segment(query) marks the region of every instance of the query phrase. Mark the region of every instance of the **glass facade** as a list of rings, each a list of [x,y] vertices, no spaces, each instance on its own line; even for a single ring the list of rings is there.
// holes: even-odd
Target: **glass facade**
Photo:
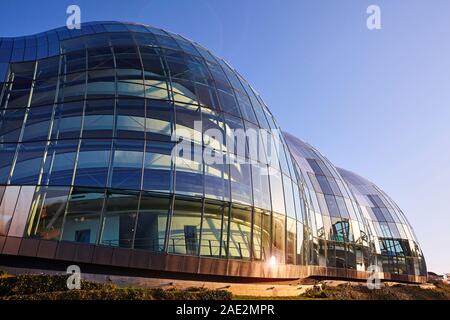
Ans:
[[[282,134],[272,115],[258,94],[233,68],[201,46],[178,35],[148,26],[113,22],[83,23],[81,30],[57,29],[25,38],[0,38],[0,200],[6,187],[35,186],[23,237],[72,242],[222,259],[275,261],[280,264],[315,265],[365,271],[370,264],[377,264],[390,273],[419,275],[425,273],[424,260],[410,226],[398,207],[374,185],[370,192],[333,165],[310,146],[287,134]],[[251,131],[259,138],[257,146],[250,139],[236,140],[232,133],[241,130]],[[189,147],[182,154],[174,151],[181,142]],[[206,162],[205,156],[222,161]],[[0,201],[0,210],[8,210]]]

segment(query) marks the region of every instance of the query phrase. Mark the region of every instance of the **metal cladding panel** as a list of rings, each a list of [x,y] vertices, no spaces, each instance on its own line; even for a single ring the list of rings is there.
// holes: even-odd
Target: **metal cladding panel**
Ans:
[[[7,236],[11,222],[13,217],[20,191],[20,186],[7,186],[4,192],[1,204],[0,205],[0,235]]]
[[[8,236],[19,237],[23,236],[26,225],[27,220],[34,194],[35,190],[35,186],[22,186],[20,192],[15,209],[14,213],[8,233]]]

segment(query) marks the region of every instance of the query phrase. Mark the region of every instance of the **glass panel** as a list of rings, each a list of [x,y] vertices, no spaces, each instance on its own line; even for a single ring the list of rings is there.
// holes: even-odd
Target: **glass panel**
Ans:
[[[56,141],[51,141],[48,146],[47,153],[43,166],[43,172],[41,184],[46,185],[71,185],[73,173],[74,171],[75,161],[78,145],[78,140],[60,140]]]
[[[330,216],[336,217],[340,217],[338,205],[337,204],[334,196],[330,195],[325,195],[325,198]]]
[[[157,79],[167,77],[167,75],[165,71],[163,62],[161,59],[161,57],[153,54],[148,54],[143,50],[141,48],[141,56],[143,64],[144,70],[144,75],[145,79]]]
[[[143,194],[141,198],[136,233],[134,243],[134,249],[141,249],[153,251],[164,251],[164,245],[166,230],[167,219],[170,203],[169,198],[155,197],[149,195]]]
[[[153,100],[147,100],[145,125],[146,129],[146,138],[151,140],[155,140],[170,141],[172,136],[174,117],[173,105],[169,102]]]
[[[80,186],[88,186],[105,187],[107,179],[111,150],[111,140],[82,140],[77,165],[76,175],[74,184]]]
[[[151,99],[156,99],[167,100],[169,99],[168,86],[167,82],[162,80],[145,80],[145,88],[144,86],[145,93],[145,97]]]
[[[145,110],[144,101],[140,100],[128,100],[120,99],[117,103],[117,108],[116,115],[117,113],[116,136],[122,138],[143,139],[145,130]]]
[[[70,189],[69,187],[38,187],[34,196],[26,229],[26,236],[34,238],[37,238],[49,240],[59,240],[61,234],[63,221],[67,202],[67,200]]]
[[[143,160],[144,141],[132,140],[116,140],[113,144],[112,172],[111,187],[125,189],[141,189],[141,184]]]
[[[270,243],[271,223],[270,212],[266,212],[255,208],[254,218],[253,241],[253,249],[254,251],[253,255],[254,259],[259,260],[269,260],[270,256]]]
[[[0,111],[0,142],[18,142],[24,120],[25,113],[25,109],[5,109]]]
[[[175,162],[176,170],[175,179],[176,177],[175,188],[177,193],[203,196],[203,165],[202,161],[203,151],[201,146],[193,143],[184,143],[182,144],[178,144],[177,147]]]
[[[281,177],[281,173],[273,168],[269,167],[269,175],[272,201],[273,211],[280,213],[285,213],[285,207],[283,193],[283,187]]]
[[[307,254],[305,251],[307,247],[306,237],[307,235],[304,231],[304,225],[301,223],[297,222],[297,239],[296,237],[297,243],[296,248],[297,258],[296,260],[297,264],[305,265],[306,264]]]
[[[287,176],[283,174],[282,176],[283,180],[283,184],[285,200],[286,210],[286,214],[290,217],[296,219],[296,215],[295,208],[293,193],[293,185],[292,180],[287,177]]]
[[[113,128],[114,124],[114,100],[90,100],[85,102],[86,104],[83,127],[83,138],[108,138],[112,137]]]
[[[81,100],[85,98],[86,84],[86,72],[80,72],[78,73],[68,74],[61,77],[60,90],[58,96],[58,100],[61,102],[73,101],[77,100]]]
[[[271,204],[269,183],[268,174],[268,170],[267,166],[258,163],[252,165],[252,180],[253,184],[254,206],[261,208],[271,210]]]
[[[231,194],[233,202],[238,202],[246,204],[252,205],[253,201],[252,196],[252,192],[251,173],[250,164],[242,158],[236,158],[235,159],[233,155],[229,155],[230,159],[230,172],[231,190]]]
[[[228,204],[221,204],[205,203],[205,206],[203,218],[201,240],[200,255],[204,256],[215,257],[220,257],[221,249],[221,244],[224,245],[227,239],[222,238],[223,233],[222,232],[223,217],[228,218]]]
[[[177,139],[181,138],[185,141],[189,140],[201,145],[202,143],[202,131],[201,108],[193,106],[176,104],[176,127],[175,127]]]
[[[153,141],[147,141],[146,146],[146,150],[144,164],[144,173],[143,188],[146,190],[150,190],[171,192],[172,188],[173,173],[172,152],[174,145],[173,143],[169,143]]]
[[[53,110],[53,106],[45,106],[41,107],[35,107],[29,109],[26,122],[22,139],[22,141],[39,140],[47,140]]]
[[[171,224],[168,247],[169,254],[170,253],[192,255],[198,255],[199,249],[199,241],[201,222],[202,204],[198,201],[188,201],[179,199],[175,199],[175,202]]]
[[[33,185],[38,184],[39,176],[46,143],[44,142],[32,142],[30,143],[23,143],[19,145],[18,154],[17,158],[12,175],[11,180],[11,184]]]
[[[285,216],[274,213],[272,219],[272,254],[275,258],[278,263],[284,263],[285,261]]]
[[[114,68],[114,59],[110,47],[99,47],[97,48],[89,48],[88,51],[88,68],[91,69],[110,69]]]
[[[109,246],[131,248],[134,234],[135,222],[137,214],[139,199],[139,193],[118,193],[113,191],[112,193],[108,193],[103,219],[101,239],[100,240],[100,244]]]
[[[31,102],[31,106],[34,106],[46,104],[50,104],[55,102],[56,89],[57,83],[57,77],[52,78],[35,81],[34,86]]]
[[[226,155],[220,152],[209,149],[205,149],[205,174],[204,178],[205,188],[205,197],[226,201],[230,199],[229,165],[226,162]],[[206,157],[208,157],[208,161],[206,161]]]
[[[225,124],[223,120],[222,115],[212,110],[202,108],[202,119],[203,139],[204,146],[212,149],[220,151],[225,151]]]
[[[317,175],[317,173],[315,176],[320,186],[322,192],[327,195],[333,195],[332,189],[331,188],[326,177],[321,175]]]
[[[17,145],[15,144],[6,144],[0,143],[0,184],[7,184],[10,173],[10,172],[14,157],[16,153]]]
[[[83,106],[83,102],[76,102],[72,103],[57,104],[55,111],[51,137],[53,139],[65,139],[69,138],[78,139],[80,136],[80,132],[82,120]]]
[[[295,261],[296,255],[296,221],[293,219],[287,218],[286,234],[287,238],[286,245],[286,263],[289,264],[295,264],[296,260]]]
[[[241,119],[224,114],[226,125],[226,140],[227,150],[232,153],[241,157],[246,157],[248,154],[248,146],[245,128],[242,120]]]
[[[87,97],[88,99],[97,98],[114,97],[116,88],[116,81],[114,71],[113,69],[104,69],[102,70],[88,71]]]
[[[232,207],[231,211],[230,220],[229,243],[229,258],[250,259],[251,243],[252,213],[251,209],[244,208],[238,207]]]
[[[61,240],[83,243],[96,243],[97,239],[97,235],[99,227],[100,217],[102,210],[104,199],[104,193],[94,189],[74,188],[69,197],[69,201],[65,218],[62,236]]]

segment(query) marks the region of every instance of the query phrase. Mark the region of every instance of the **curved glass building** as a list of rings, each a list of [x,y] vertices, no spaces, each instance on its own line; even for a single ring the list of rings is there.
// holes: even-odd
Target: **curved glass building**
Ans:
[[[418,242],[406,218],[396,204],[374,184],[355,174],[335,167],[313,147],[290,135],[282,132],[258,93],[228,64],[201,46],[179,35],[145,25],[114,22],[83,23],[80,30],[57,29],[31,36],[0,39],[0,256],[4,264],[26,266],[44,265],[49,268],[59,265],[79,264],[86,268],[113,268],[125,273],[138,270],[176,274],[285,279],[308,277],[366,279],[375,265],[383,279],[420,283],[426,279],[426,266]]]

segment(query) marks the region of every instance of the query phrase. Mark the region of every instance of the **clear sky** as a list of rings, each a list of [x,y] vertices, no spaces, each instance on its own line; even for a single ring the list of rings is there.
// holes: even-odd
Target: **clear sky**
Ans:
[[[267,0],[128,0],[112,1],[46,0],[32,1],[2,0],[0,15],[0,36],[26,35],[65,25],[66,9],[69,4],[77,4],[81,6],[82,22],[97,20],[116,20],[146,23],[181,34],[200,43],[228,61],[259,91],[283,129],[314,145],[336,165],[356,172],[376,183],[396,201],[406,214],[414,228],[426,257],[429,270],[437,272],[450,272],[450,105],[450,0],[338,0]],[[380,5],[382,30],[369,31],[366,26],[366,8],[372,4]]]

